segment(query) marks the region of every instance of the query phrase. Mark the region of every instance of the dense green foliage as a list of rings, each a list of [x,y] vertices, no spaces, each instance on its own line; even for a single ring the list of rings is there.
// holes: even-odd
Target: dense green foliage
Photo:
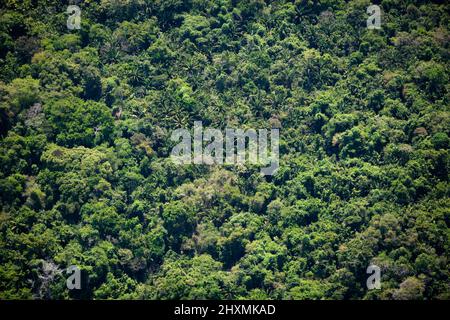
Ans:
[[[366,29],[368,0],[269,1],[264,0],[88,0],[77,3],[81,9],[81,30],[66,29],[68,2],[52,0],[4,0],[0,12],[0,299],[25,298],[175,299],[450,299],[450,212],[449,7],[444,1],[384,0],[378,3],[382,9],[382,30]],[[211,127],[280,128],[280,167],[274,176],[263,177],[255,166],[175,165],[170,159],[172,129],[192,126],[196,119]],[[70,265],[78,265],[89,278],[80,290],[67,290],[64,270]],[[366,290],[366,268],[372,263],[381,267],[381,290]]]

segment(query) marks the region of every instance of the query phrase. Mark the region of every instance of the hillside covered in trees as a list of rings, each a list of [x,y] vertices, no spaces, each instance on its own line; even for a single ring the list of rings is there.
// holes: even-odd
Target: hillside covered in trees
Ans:
[[[65,1],[45,0],[2,0],[0,14],[0,299],[450,299],[450,214],[449,5],[444,1],[387,0],[380,1],[306,0],[105,0]],[[280,167],[273,176],[262,176],[256,165],[175,165],[169,157],[174,144],[169,137],[175,128],[191,128],[196,120],[214,128],[280,128]],[[68,290],[66,268],[73,264],[83,271],[82,289]],[[381,29],[367,29],[367,9],[372,3],[381,7]],[[380,266],[381,289],[368,290],[366,285],[368,265]],[[68,5],[77,5],[81,11],[81,28],[68,29]]]

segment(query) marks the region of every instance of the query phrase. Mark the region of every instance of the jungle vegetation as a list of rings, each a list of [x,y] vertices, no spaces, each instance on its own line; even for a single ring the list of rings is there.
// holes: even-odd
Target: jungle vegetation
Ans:
[[[450,213],[449,2],[417,0],[290,0],[100,0],[70,1],[42,0],[2,0],[0,12],[0,299],[450,299]],[[215,128],[280,128],[280,167],[273,176],[262,176],[255,165],[237,166],[175,165],[170,159],[172,129],[192,127],[195,120]],[[81,290],[67,290],[65,268],[76,264],[86,277]],[[366,268],[373,263],[381,268],[381,290],[366,289]],[[367,9],[372,3],[381,6],[381,29],[367,29]],[[70,3],[81,8],[81,29],[69,30],[66,24]]]

